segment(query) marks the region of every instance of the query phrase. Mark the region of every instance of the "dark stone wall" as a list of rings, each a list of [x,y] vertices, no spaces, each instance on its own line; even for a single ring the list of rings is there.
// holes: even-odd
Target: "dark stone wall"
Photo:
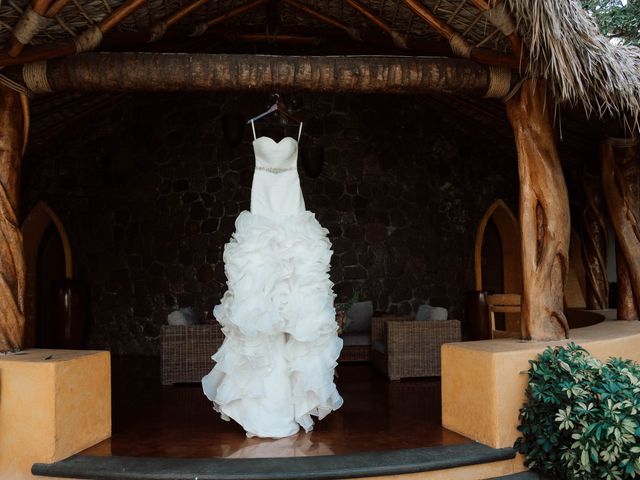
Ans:
[[[225,142],[220,123],[223,113],[240,113],[245,117],[264,110],[266,95],[196,93],[192,94],[131,94],[107,109],[81,119],[49,145],[27,154],[23,176],[23,214],[42,198],[62,217],[73,247],[76,275],[90,284],[92,314],[89,346],[126,354],[158,354],[160,328],[171,310],[190,305],[203,315],[217,304],[225,288],[222,248],[233,232],[236,215],[249,208],[253,163],[250,126],[244,130],[244,141],[236,147]],[[465,129],[430,106],[428,98],[410,96],[298,95],[297,115],[305,121],[301,145],[301,156],[321,147],[326,161],[319,178],[311,178],[299,167],[307,208],[315,212],[322,225],[329,229],[334,248],[331,273],[339,301],[347,299],[355,288],[362,287],[365,297],[374,301],[375,309],[408,314],[424,301],[450,308],[450,317],[464,320],[465,293],[473,289],[473,251],[476,228],[484,212],[496,198],[504,198],[515,208],[518,184],[516,160],[475,133],[472,121]]]

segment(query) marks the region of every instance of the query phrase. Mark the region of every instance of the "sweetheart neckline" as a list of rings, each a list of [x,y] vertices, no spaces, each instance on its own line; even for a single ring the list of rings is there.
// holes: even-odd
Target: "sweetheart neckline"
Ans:
[[[294,137],[288,136],[283,137],[280,141],[276,141],[272,138],[267,136],[262,136],[255,138],[253,142],[251,143],[254,143],[259,140],[263,138],[270,140],[276,145],[278,145],[286,139],[290,139],[294,141],[297,145],[298,142]]]

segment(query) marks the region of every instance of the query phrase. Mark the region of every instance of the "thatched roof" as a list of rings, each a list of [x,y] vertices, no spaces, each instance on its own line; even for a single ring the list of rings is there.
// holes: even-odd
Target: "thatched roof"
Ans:
[[[555,98],[559,103],[582,104],[588,113],[594,111],[601,116],[610,114],[617,115],[627,110],[637,127],[640,110],[640,48],[613,44],[600,33],[593,19],[581,7],[579,0],[508,0],[509,7],[518,20],[519,31],[525,40],[529,50],[528,70],[530,75],[539,75],[549,80]]]
[[[469,57],[476,61],[512,66],[521,65],[521,74],[547,78],[556,101],[583,105],[586,110],[602,115],[625,113],[636,123],[640,112],[640,54],[637,49],[612,44],[599,33],[593,19],[581,8],[579,0],[505,0],[505,4],[491,0],[279,0],[220,0],[7,0],[0,5],[0,41],[12,55],[0,54],[0,65],[19,64],[50,57],[51,52],[69,55],[69,48],[57,48],[98,29],[105,30],[102,42],[91,47],[96,50],[126,50],[130,51],[173,50],[200,52],[226,52],[231,44],[234,50],[254,51],[256,42],[297,42],[296,49],[318,48],[321,53],[362,53],[432,54]],[[29,4],[41,12],[29,34],[19,34],[26,46],[16,45],[15,31]],[[225,15],[247,4],[247,10],[225,19]],[[525,47],[520,51],[520,40]]]

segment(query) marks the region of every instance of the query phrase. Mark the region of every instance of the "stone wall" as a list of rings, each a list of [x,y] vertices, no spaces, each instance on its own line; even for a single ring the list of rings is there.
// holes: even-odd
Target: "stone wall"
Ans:
[[[249,207],[253,162],[250,127],[245,128],[244,141],[235,147],[224,140],[221,125],[223,113],[240,113],[245,117],[264,110],[266,95],[197,93],[193,94],[130,94],[114,105],[71,126],[66,134],[45,147],[26,155],[23,179],[23,214],[42,198],[61,216],[71,240],[77,277],[90,283],[92,312],[90,346],[127,354],[158,354],[160,328],[169,312],[180,306],[192,306],[201,314],[212,309],[225,289],[222,249],[233,231],[236,215]],[[312,178],[299,168],[307,207],[329,231],[334,250],[331,272],[339,302],[347,299],[355,288],[362,288],[364,297],[373,300],[376,310],[409,314],[425,301],[450,308],[450,317],[464,320],[465,293],[473,288],[473,250],[476,228],[484,212],[496,198],[504,198],[515,208],[518,186],[516,157],[502,153],[472,129],[461,127],[429,106],[428,99],[412,96],[298,95],[296,114],[305,121],[301,143],[301,156],[324,151],[324,166],[318,178]]]

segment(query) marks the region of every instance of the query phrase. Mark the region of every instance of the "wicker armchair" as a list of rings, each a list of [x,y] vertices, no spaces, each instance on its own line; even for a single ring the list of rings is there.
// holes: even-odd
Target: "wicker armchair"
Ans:
[[[195,383],[200,382],[202,377],[210,371],[214,364],[211,356],[221,347],[224,337],[220,325],[216,323],[187,326],[179,326],[163,325],[161,335],[161,380],[163,385],[170,385],[176,383]]]
[[[461,341],[460,321],[456,320],[438,320],[416,321],[414,317],[373,317],[372,322],[372,360],[376,368],[393,380],[410,377],[440,376],[441,344]]]

